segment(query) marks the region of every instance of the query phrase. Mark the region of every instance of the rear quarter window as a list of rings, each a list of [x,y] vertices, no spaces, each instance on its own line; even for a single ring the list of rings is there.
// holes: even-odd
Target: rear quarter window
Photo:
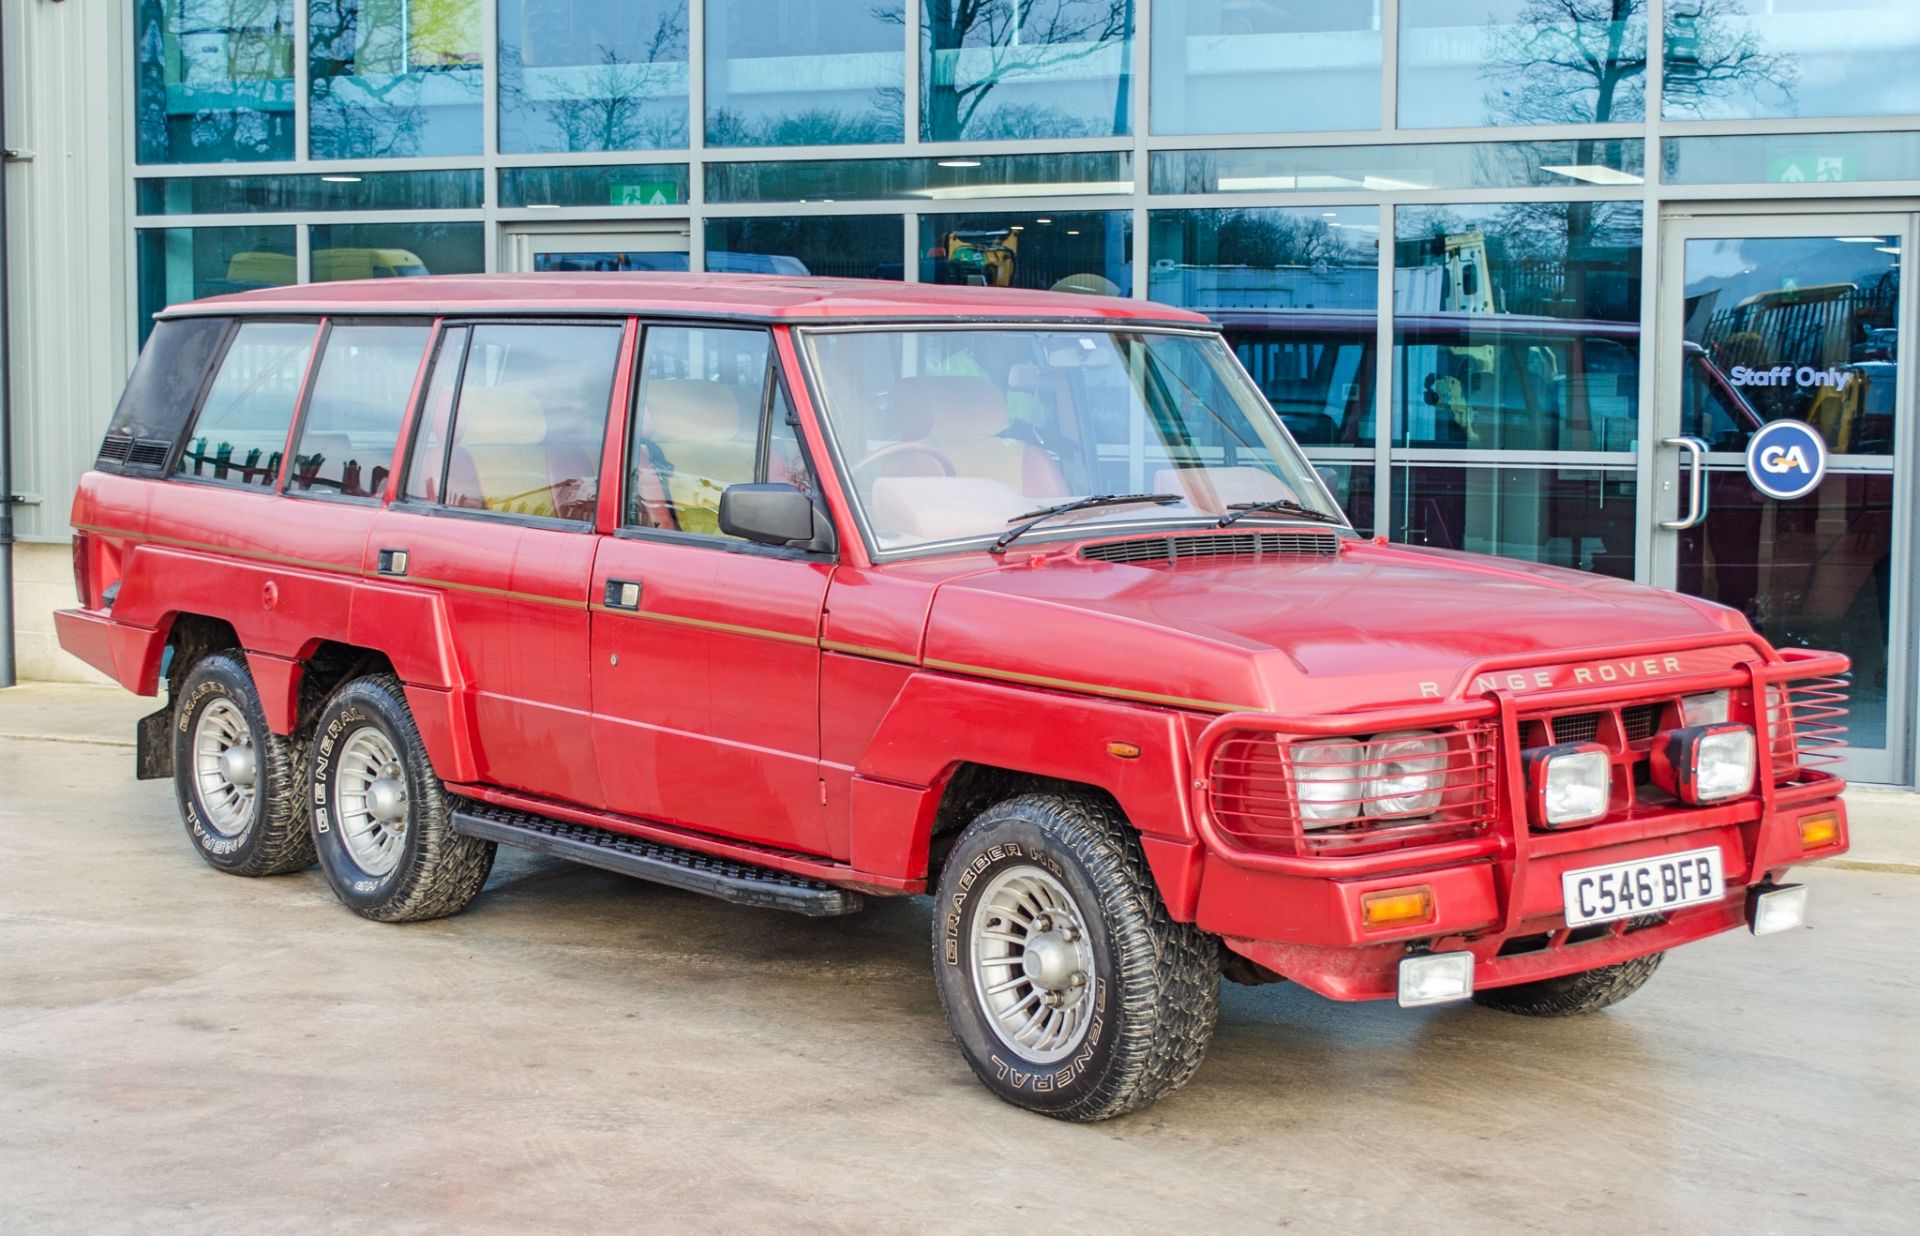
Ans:
[[[317,331],[315,322],[255,322],[244,322],[236,332],[205,395],[174,473],[233,484],[273,488]]]
[[[184,318],[158,322],[138,360],[109,425],[95,464],[100,470],[126,474],[163,475],[186,430],[195,403],[231,321],[225,318]]]

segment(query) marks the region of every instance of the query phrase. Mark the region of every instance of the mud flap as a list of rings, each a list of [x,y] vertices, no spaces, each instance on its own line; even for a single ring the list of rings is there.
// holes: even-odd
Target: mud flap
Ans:
[[[145,780],[170,778],[173,774],[173,752],[171,730],[173,711],[170,700],[168,705],[140,719],[136,724],[136,778]]]

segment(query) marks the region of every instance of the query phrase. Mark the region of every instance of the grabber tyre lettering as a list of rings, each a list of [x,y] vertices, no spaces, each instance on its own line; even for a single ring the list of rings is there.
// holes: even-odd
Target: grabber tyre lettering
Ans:
[[[1649,980],[1663,959],[1663,952],[1570,975],[1474,992],[1473,1000],[1486,1007],[1527,1016],[1562,1017],[1594,1012],[1620,1002],[1641,988]]]
[[[312,832],[322,868],[337,897],[358,914],[377,921],[398,922],[440,918],[462,910],[483,887],[494,858],[496,844],[453,832],[450,800],[433,770],[398,681],[390,675],[370,675],[343,684],[323,709],[313,739],[308,780]]]
[[[272,734],[243,653],[222,651],[204,656],[186,677],[173,704],[172,741],[176,796],[188,836],[203,859],[215,868],[238,875],[259,876],[297,872],[313,864],[315,855],[305,816],[299,738]]]
[[[1152,882],[1135,832],[1109,801],[1093,794],[1038,792],[1012,797],[986,809],[962,832],[941,872],[933,922],[933,961],[939,993],[958,1046],[982,1083],[1009,1103],[1059,1119],[1102,1120],[1153,1101],[1182,1085],[1196,1070],[1213,1032],[1219,1005],[1218,942],[1194,926],[1172,921]]]

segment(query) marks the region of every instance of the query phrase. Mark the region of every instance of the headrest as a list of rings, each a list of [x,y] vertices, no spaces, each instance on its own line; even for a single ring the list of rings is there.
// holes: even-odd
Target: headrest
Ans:
[[[990,379],[976,375],[932,375],[898,379],[893,388],[893,401],[903,440],[981,437],[999,434],[1010,423],[1004,395]]]
[[[649,379],[644,388],[644,426],[646,435],[663,442],[730,441],[738,435],[744,419],[740,396],[735,386],[697,379]]]
[[[527,445],[543,442],[546,432],[546,417],[542,404],[531,393],[516,387],[469,386],[462,391],[457,412],[457,431],[462,445],[469,447]]]

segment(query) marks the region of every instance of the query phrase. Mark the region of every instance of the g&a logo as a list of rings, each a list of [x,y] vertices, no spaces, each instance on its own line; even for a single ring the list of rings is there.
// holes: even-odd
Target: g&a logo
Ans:
[[[1821,482],[1827,462],[1826,445],[1819,432],[1806,423],[1795,420],[1780,420],[1766,424],[1751,437],[1747,450],[1746,469],[1751,483],[1763,495],[1782,501],[1800,498],[1813,491]]]

